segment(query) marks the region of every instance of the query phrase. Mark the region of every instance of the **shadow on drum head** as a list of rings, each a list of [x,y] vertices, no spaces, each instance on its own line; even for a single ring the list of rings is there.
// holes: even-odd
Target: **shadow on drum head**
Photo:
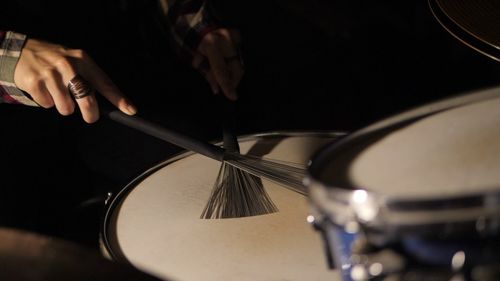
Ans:
[[[266,135],[262,138],[258,138],[255,144],[252,145],[246,154],[257,157],[263,157],[273,151],[273,149],[277,147],[280,143],[284,141],[290,137],[296,137],[301,133],[290,133],[289,135],[285,134],[277,134],[276,136],[270,135]],[[324,138],[325,142],[323,143],[326,144],[332,141],[332,135],[324,134],[323,136],[318,133],[311,133],[312,135],[316,134],[316,139],[312,139],[307,141],[310,143],[309,147],[318,147],[318,138]],[[335,136],[340,137],[343,135],[343,133],[339,133]]]

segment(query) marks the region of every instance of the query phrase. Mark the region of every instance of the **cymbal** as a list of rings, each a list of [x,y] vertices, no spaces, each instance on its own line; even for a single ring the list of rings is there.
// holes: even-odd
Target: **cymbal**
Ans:
[[[485,55],[500,62],[500,1],[496,0],[428,0],[431,10],[436,18],[443,27],[455,37],[468,46]]]
[[[72,243],[49,237],[12,229],[0,229],[0,280],[4,281],[55,281],[59,280],[86,281],[122,280],[139,281],[160,281],[160,280],[127,265],[115,263],[104,258],[97,253]]]

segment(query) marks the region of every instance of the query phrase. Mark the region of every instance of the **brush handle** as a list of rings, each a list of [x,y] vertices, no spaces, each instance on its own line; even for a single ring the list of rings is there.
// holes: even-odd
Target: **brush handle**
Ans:
[[[226,97],[222,96],[223,97],[218,97],[219,101],[220,111],[221,112],[220,121],[223,127],[223,146],[226,151],[240,153],[240,150],[237,138],[235,133],[236,125],[236,101],[229,101]]]
[[[129,116],[117,110],[113,110],[106,114],[110,119],[126,126],[137,130],[149,135],[168,142],[183,148],[203,155],[218,161],[223,161],[225,151],[223,148],[173,130],[165,128],[159,125],[135,116]]]
[[[117,110],[106,112],[102,115],[106,115],[112,120],[131,128],[186,149],[203,155],[218,161],[228,161],[237,168],[245,171],[259,177],[265,177],[301,194],[308,194],[301,182],[304,176],[303,171],[298,173],[291,173],[290,167],[286,165],[266,164],[266,161],[256,158],[252,159],[247,156],[242,155],[235,151],[230,152],[226,154],[226,150],[218,146],[166,128],[136,116],[129,116]],[[235,140],[235,136],[230,133],[225,136],[228,143]]]

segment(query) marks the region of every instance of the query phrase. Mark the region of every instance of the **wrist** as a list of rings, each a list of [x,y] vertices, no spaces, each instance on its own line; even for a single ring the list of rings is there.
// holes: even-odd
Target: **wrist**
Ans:
[[[0,40],[0,102],[19,104],[23,104],[33,106],[37,106],[37,104],[27,97],[24,92],[17,88],[14,81],[14,74],[23,48],[27,39],[27,36],[23,34],[11,31],[7,31],[0,34],[3,40]]]

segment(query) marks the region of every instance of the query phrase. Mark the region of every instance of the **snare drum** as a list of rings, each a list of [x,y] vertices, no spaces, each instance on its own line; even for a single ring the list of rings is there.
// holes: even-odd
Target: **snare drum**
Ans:
[[[338,280],[338,272],[327,269],[320,238],[310,228],[306,220],[309,209],[306,197],[263,179],[264,186],[279,210],[277,213],[245,218],[210,220],[200,218],[218,173],[221,163],[197,154],[186,153],[163,162],[144,173],[127,186],[109,202],[103,226],[102,237],[105,250],[113,259],[130,263],[144,271],[166,279],[193,281],[200,280]],[[306,163],[317,149],[341,135],[340,133],[278,133],[248,136],[240,139],[241,153],[295,163]]]
[[[354,133],[322,149],[314,156],[305,182],[309,187],[311,201],[315,211],[309,219],[324,234],[326,245],[337,267],[343,270],[343,280],[387,280],[453,280],[500,280],[500,180],[500,88],[494,88],[438,102],[409,111],[380,122]]]

